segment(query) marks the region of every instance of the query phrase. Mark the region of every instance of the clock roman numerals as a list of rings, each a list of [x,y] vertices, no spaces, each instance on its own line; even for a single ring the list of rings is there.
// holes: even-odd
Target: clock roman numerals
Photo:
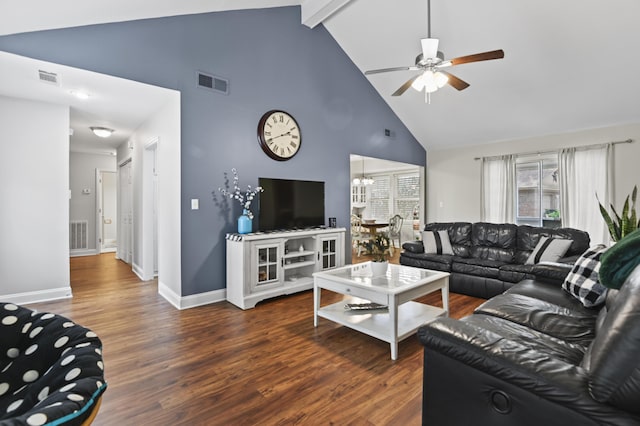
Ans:
[[[301,145],[301,133],[297,123],[294,118],[284,111],[272,110],[264,114],[261,119],[258,126],[258,137],[261,147],[268,156],[276,160],[287,160],[295,156],[300,149]]]

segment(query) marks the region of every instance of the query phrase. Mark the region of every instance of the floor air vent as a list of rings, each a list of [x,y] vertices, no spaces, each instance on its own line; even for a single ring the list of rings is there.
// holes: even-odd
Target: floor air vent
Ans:
[[[225,95],[229,93],[229,80],[222,78],[209,74],[201,72],[197,72],[197,81],[198,87],[213,91]]]
[[[88,220],[70,220],[69,244],[70,250],[88,249]]]
[[[39,77],[40,81],[51,84],[58,85],[59,85],[59,79],[57,74],[55,73],[39,70]]]

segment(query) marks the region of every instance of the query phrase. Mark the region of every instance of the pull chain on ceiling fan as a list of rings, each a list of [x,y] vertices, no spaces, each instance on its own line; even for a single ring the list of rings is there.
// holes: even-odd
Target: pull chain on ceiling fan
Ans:
[[[438,51],[439,39],[431,37],[431,25],[430,0],[427,0],[427,38],[421,39],[422,52],[416,57],[414,66],[409,66],[378,69],[366,71],[366,75],[397,71],[422,71],[408,80],[395,91],[391,96],[401,96],[410,86],[419,91],[425,90],[425,102],[430,104],[430,94],[443,87],[447,84],[460,91],[470,87],[468,83],[448,72],[441,69],[462,64],[504,58],[504,50],[497,50],[464,56],[445,61],[443,52]]]

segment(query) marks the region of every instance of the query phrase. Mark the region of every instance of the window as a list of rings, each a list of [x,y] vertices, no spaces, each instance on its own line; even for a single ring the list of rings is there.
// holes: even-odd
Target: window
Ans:
[[[406,220],[404,221],[411,220],[419,215],[420,188],[419,173],[412,173],[410,174],[402,174],[396,175],[396,193],[394,214],[398,214]]]
[[[554,227],[562,226],[559,208],[559,201],[558,162],[557,157],[555,155],[535,160],[523,158],[517,160],[516,169],[516,224],[523,225]]]
[[[380,176],[375,176],[373,184],[369,186],[369,196],[367,202],[367,218],[375,219],[378,221],[386,221],[391,217],[390,212],[390,187],[390,175],[382,175]]]
[[[366,217],[386,222],[391,217],[397,214],[401,215],[406,221],[411,220],[419,215],[420,191],[420,184],[419,173],[394,173],[387,175],[375,175],[373,184],[367,187],[368,195],[366,199]]]

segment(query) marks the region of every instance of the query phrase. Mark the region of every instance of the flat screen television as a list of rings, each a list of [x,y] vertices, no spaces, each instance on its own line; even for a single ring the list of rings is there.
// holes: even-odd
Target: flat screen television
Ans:
[[[317,181],[294,180],[267,178],[259,178],[259,184],[263,189],[259,196],[258,227],[260,231],[266,231],[310,228],[324,226],[325,222],[324,199],[324,182]]]

